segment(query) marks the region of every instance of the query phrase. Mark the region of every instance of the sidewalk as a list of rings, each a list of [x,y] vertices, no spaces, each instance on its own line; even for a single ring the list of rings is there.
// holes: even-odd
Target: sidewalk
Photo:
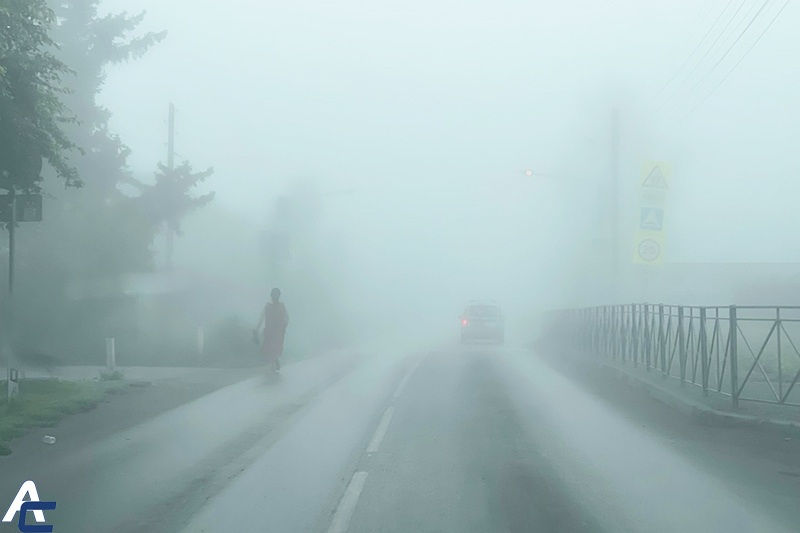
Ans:
[[[634,367],[632,363],[611,360],[606,358],[586,356],[585,362],[597,371],[605,373],[643,390],[656,399],[673,407],[688,415],[710,424],[770,426],[775,429],[800,434],[800,407],[740,400],[738,409],[733,409],[730,397],[712,390],[708,390],[708,396],[704,396],[700,386],[687,382],[682,386],[680,380],[673,377],[668,377],[653,368],[648,372],[644,366]],[[764,399],[772,397],[766,383],[748,385],[749,397]]]
[[[171,379],[193,379],[205,380],[210,373],[218,374],[223,373],[244,373],[248,369],[219,369],[195,367],[116,367],[125,380],[135,381],[154,382]],[[71,381],[98,379],[107,368],[103,366],[66,366],[64,367],[55,367],[51,370],[37,369],[26,369],[20,370],[20,379],[43,379],[54,378]]]

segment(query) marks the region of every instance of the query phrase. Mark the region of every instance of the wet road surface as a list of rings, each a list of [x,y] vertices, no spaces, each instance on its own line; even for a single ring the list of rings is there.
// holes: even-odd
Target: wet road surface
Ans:
[[[225,388],[90,444],[48,448],[41,462],[1,462],[0,495],[10,502],[23,480],[35,479],[42,500],[55,499],[59,508],[46,514],[55,531],[184,532],[266,531],[324,533],[529,532],[670,531],[792,531],[797,510],[766,511],[752,492],[786,491],[788,485],[750,484],[746,475],[718,476],[724,462],[705,461],[718,443],[712,440],[674,443],[667,431],[654,431],[570,381],[528,351],[492,346],[455,346],[419,353],[377,353],[362,357],[324,358],[286,367],[279,381],[258,377]],[[748,455],[736,455],[730,470],[747,469]],[[1,524],[0,531],[15,531],[11,524]]]

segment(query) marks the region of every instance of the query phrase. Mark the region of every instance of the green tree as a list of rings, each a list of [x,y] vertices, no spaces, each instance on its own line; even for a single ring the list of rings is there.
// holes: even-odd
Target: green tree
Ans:
[[[50,32],[53,57],[75,74],[63,77],[70,91],[61,94],[62,100],[81,120],[62,124],[68,141],[86,150],[70,160],[83,180],[81,190],[55,188],[54,180],[46,179],[42,182],[44,193],[44,222],[19,226],[18,267],[18,300],[17,313],[20,319],[21,344],[52,353],[57,357],[86,363],[98,361],[97,354],[102,354],[102,340],[109,332],[110,317],[121,314],[129,303],[124,294],[127,273],[153,270],[152,242],[155,233],[152,223],[141,210],[138,200],[122,193],[116,186],[132,177],[126,163],[131,150],[108,127],[111,111],[97,104],[96,98],[104,86],[106,68],[110,65],[138,58],[165,36],[165,32],[155,33],[135,32],[145,13],[130,17],[126,13],[97,16],[99,0],[50,0],[54,22]],[[129,330],[124,334],[133,335],[137,327],[133,320],[121,320]],[[87,295],[81,287],[98,289],[98,294]],[[44,3],[18,0],[24,4]],[[45,177],[55,172],[46,168]],[[0,0],[1,6],[9,0]]]
[[[68,186],[81,186],[78,170],[70,164],[65,154],[76,148],[76,144],[69,138],[62,127],[67,123],[75,123],[76,119],[63,103],[62,98],[67,93],[61,77],[71,71],[51,52],[55,44],[49,33],[56,20],[54,12],[48,7],[45,0],[3,0],[0,10],[0,81],[0,188],[10,191],[15,190],[31,191],[38,190],[41,179],[42,159],[46,160],[65,181]]]
[[[75,77],[70,80],[71,93],[65,96],[65,103],[80,117],[81,122],[68,130],[71,140],[86,149],[86,154],[74,162],[84,180],[102,196],[113,196],[118,194],[117,185],[131,177],[126,163],[130,151],[117,134],[110,131],[108,124],[112,112],[97,103],[96,98],[102,88],[106,78],[106,68],[110,65],[141,58],[152,46],[166,38],[166,31],[134,35],[145,16],[144,11],[134,16],[124,12],[98,16],[99,0],[52,0],[53,8],[59,22],[52,32],[53,40],[60,46],[56,56],[75,72]]]
[[[171,268],[174,248],[174,236],[182,236],[181,220],[191,212],[204,206],[213,200],[215,193],[212,192],[198,196],[191,194],[195,188],[213,174],[213,168],[200,172],[194,172],[190,162],[183,162],[180,166],[171,169],[160,163],[155,174],[155,184],[146,184],[134,179],[129,182],[139,189],[141,194],[138,198],[142,210],[155,225],[165,227],[167,242],[166,258],[167,268]]]

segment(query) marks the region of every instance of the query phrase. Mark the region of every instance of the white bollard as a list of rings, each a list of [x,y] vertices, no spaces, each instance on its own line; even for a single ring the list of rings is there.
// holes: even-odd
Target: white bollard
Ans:
[[[113,374],[116,370],[115,351],[115,338],[106,338],[106,370],[109,374]]]
[[[7,369],[7,398],[9,401],[18,394],[19,390],[19,375],[17,370],[13,368],[9,365]]]

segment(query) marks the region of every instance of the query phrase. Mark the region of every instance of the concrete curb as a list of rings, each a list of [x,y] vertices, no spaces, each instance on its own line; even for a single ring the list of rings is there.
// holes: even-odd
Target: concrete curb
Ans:
[[[630,386],[638,389],[644,392],[654,399],[671,407],[702,424],[723,427],[756,427],[775,431],[783,434],[790,433],[800,437],[800,424],[784,420],[763,418],[718,410],[702,404],[680,394],[658,386],[636,375],[627,369],[601,361],[596,360],[591,362],[596,367],[604,371],[614,378],[625,382]]]

